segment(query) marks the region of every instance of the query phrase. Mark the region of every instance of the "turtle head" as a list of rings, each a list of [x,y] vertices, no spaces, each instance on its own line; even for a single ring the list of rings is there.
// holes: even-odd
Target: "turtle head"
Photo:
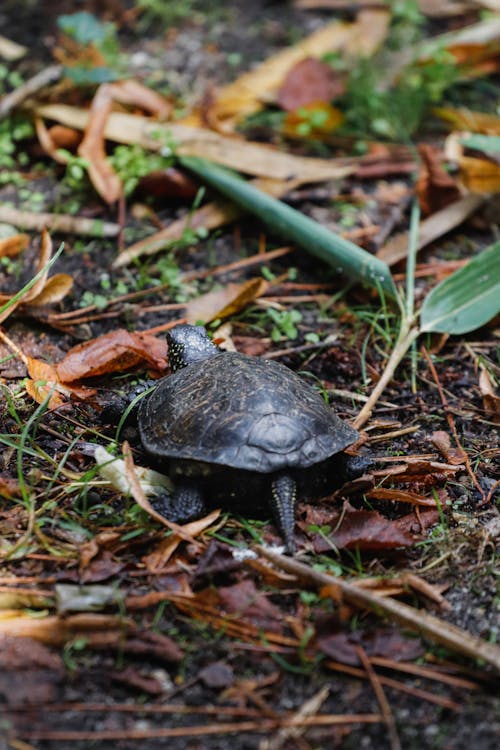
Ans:
[[[169,364],[174,372],[194,362],[202,360],[220,353],[218,347],[214,345],[208,336],[205,327],[185,324],[173,327],[167,334]]]

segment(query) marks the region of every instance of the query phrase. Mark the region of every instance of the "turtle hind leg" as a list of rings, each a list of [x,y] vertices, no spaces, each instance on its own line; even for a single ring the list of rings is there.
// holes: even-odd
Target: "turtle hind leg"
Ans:
[[[290,474],[284,472],[275,475],[272,482],[271,489],[271,499],[270,503],[271,509],[275,523],[284,541],[287,554],[294,556],[295,550],[295,539],[294,535],[295,519],[295,508],[297,491],[296,488],[296,482]]]
[[[169,520],[175,523],[183,523],[203,516],[207,511],[207,507],[203,493],[198,486],[193,483],[185,482],[177,483],[173,493],[162,492],[155,497],[152,503],[155,510]]]

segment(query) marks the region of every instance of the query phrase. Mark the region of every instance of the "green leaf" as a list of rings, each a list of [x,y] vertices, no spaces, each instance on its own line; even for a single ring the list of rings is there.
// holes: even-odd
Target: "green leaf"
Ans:
[[[468,148],[488,154],[489,153],[496,154],[500,153],[500,136],[494,136],[478,134],[473,134],[460,139],[461,144]]]
[[[421,312],[421,332],[440,332],[454,334],[461,334],[474,330],[483,325],[500,312],[500,242],[496,242],[484,250],[467,264],[435,287],[426,297]]]
[[[58,27],[66,34],[74,39],[80,44],[87,45],[92,43],[97,44],[103,41],[109,33],[109,24],[103,23],[92,14],[86,11],[82,11],[69,15],[61,15],[57,20]]]
[[[179,157],[181,163],[245,210],[256,215],[278,235],[299,245],[308,252],[320,258],[348,278],[382,290],[391,297],[396,297],[396,291],[389,268],[385,263],[353,243],[333,233],[326,228],[282,202],[262,192],[233,172],[201,158],[183,156]]]

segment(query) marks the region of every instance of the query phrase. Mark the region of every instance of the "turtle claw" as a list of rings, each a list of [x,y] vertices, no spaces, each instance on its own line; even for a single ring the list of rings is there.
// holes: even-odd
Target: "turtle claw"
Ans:
[[[203,516],[207,510],[206,504],[202,493],[198,487],[189,483],[179,483],[172,494],[165,492],[159,493],[152,503],[156,511],[169,520],[175,523],[183,523]]]
[[[290,474],[284,473],[280,473],[274,476],[271,489],[272,491],[270,504],[275,523],[285,543],[285,549],[287,554],[291,556],[295,555],[295,538],[294,534],[295,518],[296,488],[296,482]]]

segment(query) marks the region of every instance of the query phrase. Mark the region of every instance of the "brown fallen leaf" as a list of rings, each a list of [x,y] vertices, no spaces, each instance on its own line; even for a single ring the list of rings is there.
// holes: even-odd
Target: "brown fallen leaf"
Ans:
[[[438,107],[433,109],[433,114],[451,125],[455,130],[466,131],[489,135],[500,135],[500,117],[489,113],[474,111],[464,108]]]
[[[479,385],[480,391],[483,401],[483,406],[488,417],[496,424],[500,424],[500,398],[496,392],[494,383],[492,378],[485,368],[481,368],[479,379]]]
[[[345,92],[346,75],[337,73],[330,65],[313,57],[307,57],[294,65],[287,73],[277,93],[277,103],[283,110],[290,111],[315,103],[328,103]]]
[[[248,141],[232,136],[224,136],[206,128],[186,126],[175,122],[165,124],[153,122],[145,117],[112,111],[105,123],[104,134],[107,139],[121,143],[131,144],[135,143],[153,151],[160,151],[164,141],[161,136],[174,140],[178,144],[176,151],[179,155],[199,156],[236,170],[268,180],[298,180],[302,182],[318,182],[341,178],[353,173],[360,158],[323,159],[314,157],[304,157],[281,151],[272,146]],[[57,104],[38,107],[36,111],[39,115],[83,130],[89,121],[89,111],[80,108]]]
[[[422,656],[426,652],[420,639],[403,636],[399,630],[388,628],[381,628],[373,630],[367,630],[350,633],[339,633],[323,636],[318,639],[317,644],[321,651],[331,658],[344,664],[355,665],[360,664],[356,647],[360,645],[365,649],[368,655],[388,658],[398,661],[407,661],[414,660]]]
[[[322,102],[312,102],[311,104],[305,105],[296,110],[287,113],[283,125],[283,134],[294,139],[312,138],[316,140],[325,139],[342,124],[344,117],[342,112],[328,103]]]
[[[29,300],[29,307],[37,307],[55,304],[63,300],[71,290],[74,284],[74,280],[69,274],[59,273],[47,279],[42,290],[39,294]]]
[[[175,534],[163,540],[154,548],[152,552],[142,558],[147,569],[151,572],[156,573],[164,568],[178,547],[182,540],[180,536]],[[205,529],[211,527],[220,515],[220,510],[215,510],[202,518],[183,525],[182,528],[184,533],[190,537],[195,538],[201,534]]]
[[[146,364],[158,373],[164,373],[167,367],[166,348],[166,341],[145,333],[138,333],[130,332],[125,329],[116,330],[73,347],[57,365],[56,369],[59,380],[64,383],[69,383],[91,377],[129,369],[140,364]]]
[[[466,156],[462,156],[459,160],[460,174],[460,180],[467,189],[473,193],[484,194],[490,194],[500,192],[500,165],[497,161],[486,158],[477,158]]]
[[[379,500],[385,500],[397,502],[404,502],[419,506],[437,508],[436,500],[432,497],[426,497],[414,492],[379,487],[379,488],[368,490],[365,494],[367,498]]]
[[[75,387],[62,383],[58,375],[56,367],[39,359],[27,356],[26,361],[29,377],[25,383],[27,393],[38,403],[42,403],[49,397],[48,406],[49,409],[54,409],[65,403],[73,397],[79,400],[86,400],[95,394],[95,390],[84,387]]]
[[[207,293],[189,301],[186,306],[185,316],[188,323],[194,324],[200,321],[206,323],[216,319],[229,317],[243,310],[246,306],[266,292],[269,284],[262,278],[254,278],[242,283],[229,283],[220,289]]]
[[[421,209],[424,216],[431,214],[460,199],[460,191],[455,181],[442,165],[442,157],[439,150],[429,144],[419,144],[418,149],[422,160],[416,185],[416,189]]]
[[[82,141],[78,148],[78,154],[88,162],[88,171],[89,177],[97,191],[108,204],[114,203],[123,196],[122,184],[120,179],[107,158],[104,145],[106,122],[111,111],[112,103],[112,84],[100,84],[90,106],[89,118]]]
[[[440,452],[449,464],[455,465],[462,464],[467,461],[467,454],[460,448],[452,448],[450,436],[445,432],[440,430],[432,433],[430,439],[432,443]]]
[[[30,638],[18,638],[4,635],[0,635],[0,694],[4,702],[8,704],[33,704],[56,701],[58,697],[60,684],[64,674],[64,667],[61,657],[51,651],[45,646]]]
[[[440,518],[438,512],[432,510],[420,513],[418,518],[413,514],[393,520],[389,520],[377,512],[373,511],[349,509],[342,517],[340,524],[334,531],[327,535],[315,535],[313,539],[314,550],[318,553],[327,551],[332,549],[332,543],[336,549],[349,549],[358,548],[362,550],[387,550],[414,545],[421,537],[420,519],[434,523]],[[337,522],[341,519],[339,515]]]
[[[283,630],[283,614],[280,608],[273,604],[263,592],[258,590],[252,580],[243,580],[234,585],[218,588],[218,594],[220,605],[226,612],[267,631],[280,634]]]
[[[174,167],[151,172],[140,179],[137,190],[141,193],[149,196],[165,198],[171,198],[193,200],[197,195],[199,188],[199,184],[182,170]]]
[[[14,478],[3,476],[0,472],[0,497],[10,499],[21,496],[21,489],[17,480],[13,479]]]
[[[15,257],[27,247],[29,243],[29,236],[25,234],[17,234],[0,239],[0,257]]]

